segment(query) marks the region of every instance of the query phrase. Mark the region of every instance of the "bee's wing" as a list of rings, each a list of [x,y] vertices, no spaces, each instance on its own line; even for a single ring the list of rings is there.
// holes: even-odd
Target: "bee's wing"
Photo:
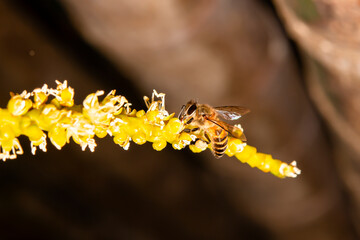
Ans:
[[[227,120],[236,120],[248,113],[251,111],[247,108],[238,106],[223,106],[219,107],[214,107],[218,115],[219,116]]]
[[[244,134],[241,129],[235,126],[228,124],[224,122],[211,119],[209,119],[207,120],[217,125],[229,133],[234,137],[239,139],[244,142],[248,141],[247,140]]]

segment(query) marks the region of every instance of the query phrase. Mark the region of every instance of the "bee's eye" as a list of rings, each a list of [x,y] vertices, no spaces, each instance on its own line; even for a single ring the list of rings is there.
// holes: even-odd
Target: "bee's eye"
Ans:
[[[189,115],[193,114],[197,107],[196,108],[196,104],[194,104],[190,106],[187,112],[188,116]]]

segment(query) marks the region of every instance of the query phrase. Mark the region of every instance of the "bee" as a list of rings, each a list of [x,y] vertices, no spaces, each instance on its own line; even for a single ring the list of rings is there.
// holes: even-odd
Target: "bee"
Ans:
[[[193,133],[200,137],[199,139],[209,144],[211,143],[212,151],[213,155],[217,158],[222,157],[227,148],[228,139],[229,135],[239,139],[245,142],[246,138],[242,131],[239,127],[228,124],[219,119],[221,118],[227,120],[236,120],[250,111],[249,109],[237,106],[229,106],[215,107],[205,104],[200,104],[193,100],[192,100],[183,106],[178,117],[185,127],[184,131]]]

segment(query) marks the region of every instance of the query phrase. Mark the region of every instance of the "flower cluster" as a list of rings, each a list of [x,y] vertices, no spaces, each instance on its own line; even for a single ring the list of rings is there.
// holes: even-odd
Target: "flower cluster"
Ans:
[[[191,144],[196,137],[191,133],[185,132],[183,123],[165,110],[165,94],[154,91],[151,98],[143,97],[147,107],[147,111],[131,109],[131,105],[124,96],[115,95],[115,89],[109,93],[100,102],[99,97],[105,94],[101,90],[87,96],[81,105],[74,105],[74,89],[67,85],[67,81],[62,82],[56,81],[57,85],[56,89],[49,88],[46,84],[41,88],[34,89],[30,94],[25,91],[20,94],[12,94],[6,109],[0,109],[0,145],[1,149],[0,156],[1,160],[13,159],[24,152],[17,137],[25,134],[30,140],[33,155],[38,148],[46,152],[47,136],[56,148],[60,149],[72,139],[84,150],[89,147],[90,151],[95,151],[96,143],[94,137],[102,138],[108,135],[112,136],[115,143],[127,150],[131,141],[140,145],[150,141],[154,149],[160,151],[170,143],[174,149],[180,150],[188,146],[194,152],[200,152],[210,147],[207,143],[197,141],[196,144]],[[301,172],[296,166],[296,162],[289,164],[274,159],[268,154],[257,153],[256,148],[247,145],[239,139],[229,137],[228,149],[224,152],[229,156],[234,156],[242,162],[247,163],[252,167],[256,167],[265,172],[269,172],[279,177],[295,177]]]

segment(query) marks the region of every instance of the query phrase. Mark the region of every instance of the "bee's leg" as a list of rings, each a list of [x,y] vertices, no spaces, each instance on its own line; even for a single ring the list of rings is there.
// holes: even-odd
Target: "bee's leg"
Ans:
[[[193,133],[199,130],[200,128],[197,127],[197,128],[190,129],[190,132]]]
[[[207,133],[206,131],[204,135],[206,139],[205,143],[206,142],[208,144],[210,144],[211,140],[208,134]]]
[[[183,129],[180,133],[185,132],[186,133],[190,133],[191,131],[191,129],[188,129],[187,128]]]
[[[182,132],[189,133],[193,133],[199,130],[199,128],[188,129],[186,128],[181,131]]]

